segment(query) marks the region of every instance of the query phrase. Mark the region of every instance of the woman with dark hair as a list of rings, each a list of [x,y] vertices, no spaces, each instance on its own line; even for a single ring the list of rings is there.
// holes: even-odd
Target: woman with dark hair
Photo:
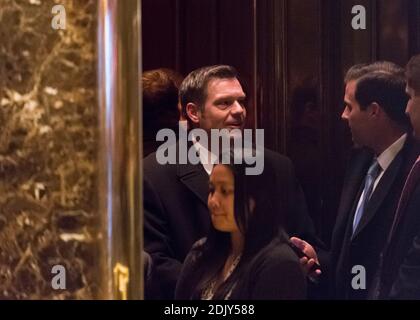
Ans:
[[[283,230],[280,208],[274,208],[267,189],[274,185],[273,176],[268,174],[256,175],[245,175],[246,164],[235,164],[232,155],[229,164],[218,164],[214,166],[210,179],[208,203],[212,223],[207,237],[196,242],[186,258],[176,289],[176,299],[197,299],[214,300],[227,299],[238,300],[261,299],[306,299],[306,280],[300,266],[298,258],[288,244],[288,236]]]

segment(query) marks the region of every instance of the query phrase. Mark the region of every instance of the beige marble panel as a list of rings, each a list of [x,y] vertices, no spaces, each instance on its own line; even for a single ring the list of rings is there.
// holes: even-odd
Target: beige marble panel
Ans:
[[[87,299],[99,296],[100,237],[97,192],[97,145],[96,32],[96,0],[0,0],[0,299]],[[51,12],[52,7],[58,3],[64,5],[66,12],[66,30],[54,30],[50,24],[54,16]],[[53,265],[64,265],[66,272],[66,290],[54,290],[51,282],[55,274],[51,273]]]

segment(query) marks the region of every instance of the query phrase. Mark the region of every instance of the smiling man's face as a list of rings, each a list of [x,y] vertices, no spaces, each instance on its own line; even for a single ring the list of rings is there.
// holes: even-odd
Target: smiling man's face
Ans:
[[[228,129],[229,131],[235,129],[243,129],[245,125],[246,113],[245,102],[246,96],[239,81],[235,78],[223,79],[216,78],[209,81],[207,87],[207,98],[204,104],[204,108],[198,112],[199,122],[199,127],[209,132],[212,129]]]

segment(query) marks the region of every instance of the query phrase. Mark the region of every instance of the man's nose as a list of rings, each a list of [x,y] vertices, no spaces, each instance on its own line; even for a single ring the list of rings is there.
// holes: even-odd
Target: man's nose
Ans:
[[[244,112],[244,106],[240,103],[237,101],[235,101],[232,107],[231,112],[231,113],[236,115],[241,114],[245,113]]]
[[[341,117],[342,120],[348,120],[348,113],[347,106],[343,111]]]
[[[410,104],[408,103],[405,110],[405,113],[408,117],[410,113]]]

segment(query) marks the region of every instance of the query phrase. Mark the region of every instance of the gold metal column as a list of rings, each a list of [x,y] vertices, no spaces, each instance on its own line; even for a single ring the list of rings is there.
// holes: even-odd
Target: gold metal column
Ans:
[[[143,299],[142,229],[142,198],[141,187],[142,181],[141,96],[140,81],[141,69],[140,0],[99,0],[98,15],[98,71],[100,136],[99,177],[100,210],[102,218],[104,234],[103,269],[104,299]]]

